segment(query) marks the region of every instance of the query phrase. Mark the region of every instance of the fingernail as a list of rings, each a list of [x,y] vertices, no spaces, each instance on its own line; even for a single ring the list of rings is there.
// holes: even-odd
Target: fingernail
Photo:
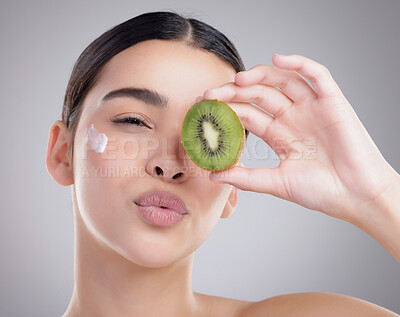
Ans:
[[[235,81],[237,77],[236,76],[240,74],[245,74],[249,71],[247,70],[243,70],[245,71],[241,71],[237,73],[236,72],[235,79]]]
[[[216,175],[212,175],[210,176],[210,180],[218,183],[225,184],[227,183],[225,182],[223,178],[222,180],[218,174]]]

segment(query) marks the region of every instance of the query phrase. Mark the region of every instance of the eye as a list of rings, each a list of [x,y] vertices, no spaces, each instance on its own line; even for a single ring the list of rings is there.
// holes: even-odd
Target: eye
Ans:
[[[119,118],[110,120],[113,122],[126,124],[131,125],[143,126],[147,126],[145,121],[142,120],[136,117],[130,116],[126,116]]]

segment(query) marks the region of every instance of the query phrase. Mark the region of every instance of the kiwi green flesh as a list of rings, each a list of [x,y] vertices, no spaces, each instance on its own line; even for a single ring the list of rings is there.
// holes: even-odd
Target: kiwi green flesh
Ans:
[[[182,143],[187,153],[194,163],[200,167],[207,170],[223,170],[233,164],[240,153],[244,132],[244,128],[236,114],[227,104],[217,100],[204,100],[192,106],[187,113],[184,120],[182,130]]]

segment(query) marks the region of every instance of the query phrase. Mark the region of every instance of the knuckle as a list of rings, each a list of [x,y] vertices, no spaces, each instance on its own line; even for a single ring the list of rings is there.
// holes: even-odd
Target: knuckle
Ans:
[[[267,69],[268,69],[269,65],[261,64],[259,64],[257,65],[251,69],[255,69],[256,71],[264,73]]]
[[[325,74],[329,75],[330,73],[329,69],[324,65],[321,64],[322,69]]]
[[[308,96],[306,94],[302,94],[298,96],[297,100],[297,104],[301,104],[305,102],[307,100]]]
[[[262,64],[258,64],[251,69],[264,69],[266,65]]]
[[[317,63],[317,73],[319,77],[325,76],[323,77],[330,76],[330,72],[328,68],[325,65]]]
[[[249,119],[250,115],[250,111],[249,107],[246,107],[244,113],[243,118],[243,122],[244,120],[245,125],[248,125],[250,118]]]
[[[326,65],[322,64],[320,64],[323,69],[328,72],[329,72],[329,70]]]
[[[229,90],[228,97],[229,95],[229,100],[235,100],[240,99],[240,94],[238,90],[233,88]]]
[[[263,140],[267,140],[269,136],[269,130],[271,126],[272,125],[266,125],[263,130],[261,136],[261,137]]]
[[[279,86],[278,87],[282,88],[280,89],[285,89],[287,86],[290,80],[290,76],[289,78],[283,79],[279,82]]]
[[[317,78],[321,78],[326,76],[327,75],[327,71],[325,69],[323,65],[319,64],[320,65],[317,65],[315,72],[315,77]]]
[[[253,96],[253,100],[258,104],[262,102],[263,98],[262,95],[263,97],[263,87],[261,85],[257,85],[259,86],[256,86]]]

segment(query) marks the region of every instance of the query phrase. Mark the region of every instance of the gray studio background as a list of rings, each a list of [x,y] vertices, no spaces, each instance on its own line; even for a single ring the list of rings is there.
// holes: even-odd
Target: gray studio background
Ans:
[[[54,120],[60,119],[65,88],[74,63],[85,47],[106,30],[134,16],[148,11],[173,10],[205,21],[223,32],[235,43],[248,68],[261,63],[272,64],[271,58],[274,53],[305,55],[327,66],[385,158],[396,170],[400,171],[399,127],[400,47],[400,1],[240,1],[141,1],[3,1],[0,5],[0,36],[1,157],[0,316],[61,316],[69,302],[73,287],[73,229],[70,187],[63,187],[52,181],[45,168],[45,156],[49,129]],[[372,238],[355,226],[269,195],[240,191],[238,208],[231,218],[221,220],[213,233],[197,251],[193,274],[193,290],[206,294],[255,301],[286,293],[317,291],[340,293],[364,299],[400,313],[400,264]],[[259,159],[243,156],[246,167],[275,167],[280,163],[270,148],[251,135],[247,145],[249,153],[257,153]]]

